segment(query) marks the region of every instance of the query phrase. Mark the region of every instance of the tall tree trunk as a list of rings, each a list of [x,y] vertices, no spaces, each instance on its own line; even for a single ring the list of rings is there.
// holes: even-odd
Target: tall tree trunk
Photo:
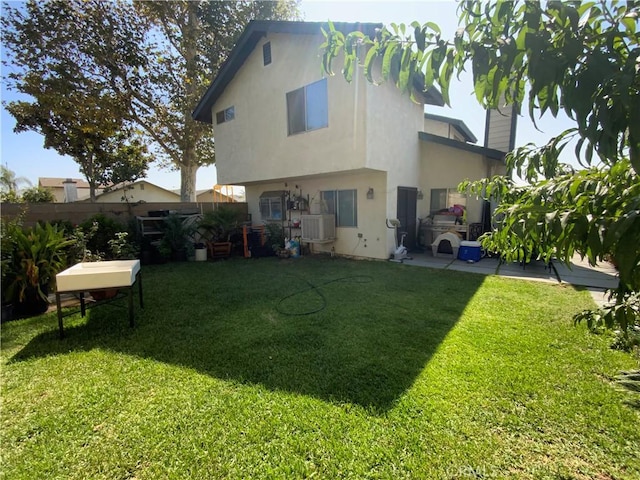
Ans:
[[[94,156],[93,152],[89,147],[89,151],[87,155],[88,159],[86,162],[86,170],[85,175],[87,180],[89,184],[89,195],[91,204],[96,202],[96,184],[94,176]]]
[[[196,192],[195,188],[197,172],[200,163],[195,149],[197,139],[194,127],[195,122],[191,117],[190,112],[192,107],[196,102],[196,81],[188,81],[185,86],[185,98],[183,115],[184,121],[184,132],[182,162],[180,166],[181,172],[181,201],[196,202]],[[187,2],[187,26],[186,31],[183,35],[185,65],[187,78],[194,80],[197,76],[197,37],[200,32],[200,24],[198,18],[198,11],[200,7],[197,2]]]
[[[195,187],[196,183],[196,175],[199,167],[195,161],[195,152],[193,148],[188,148],[185,152],[185,158],[184,163],[180,165],[181,181],[181,202],[196,202],[196,191]]]

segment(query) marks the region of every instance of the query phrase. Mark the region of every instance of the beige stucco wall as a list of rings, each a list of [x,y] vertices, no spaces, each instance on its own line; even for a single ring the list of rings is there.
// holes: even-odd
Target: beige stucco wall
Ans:
[[[236,112],[233,120],[213,127],[215,135],[218,179],[221,183],[245,185],[247,202],[254,224],[261,224],[259,198],[262,191],[293,190],[297,184],[305,197],[314,198],[322,190],[358,189],[358,227],[338,228],[336,241],[331,245],[313,245],[314,251],[330,251],[332,247],[338,255],[386,259],[396,246],[393,230],[386,228],[385,219],[397,217],[397,186],[419,188],[424,194],[424,200],[418,200],[417,217],[429,216],[430,188],[455,188],[464,178],[479,179],[493,173],[499,162],[484,159],[482,155],[419,140],[418,132],[425,129],[424,108],[402,95],[392,83],[375,86],[368,84],[359,72],[349,85],[338,72],[327,80],[329,127],[288,136],[287,128],[286,93],[323,78],[317,53],[322,37],[315,36],[270,34],[259,43],[212,108],[214,121],[218,111],[233,106]],[[468,198],[468,218],[471,223],[480,220],[481,201]],[[264,67],[261,47],[266,40],[271,42],[273,63]],[[375,190],[374,200],[365,198],[369,187]],[[436,132],[449,137],[447,125],[446,131]]]
[[[327,79],[328,101],[328,127],[288,136],[287,126],[286,93],[307,85],[323,78],[317,46],[323,41],[321,36],[270,34],[258,44],[213,107],[214,124],[216,112],[231,106],[235,107],[235,119],[213,127],[216,144],[217,170],[219,182],[229,184],[245,184],[266,179],[282,179],[297,176],[346,171],[363,168],[365,164],[365,143],[363,115],[364,96],[363,79],[358,74],[350,85],[339,75]],[[262,44],[270,40],[273,62],[267,66],[263,65]]]
[[[420,168],[419,140],[417,133],[423,127],[424,109],[423,105],[412,102],[408,95],[402,95],[391,81],[378,86],[367,84],[367,163],[369,167],[387,171],[385,214],[386,218],[397,218],[397,186],[419,188]],[[390,254],[395,244],[394,231],[386,228],[385,235]]]
[[[131,185],[127,187],[126,194],[129,202],[136,202],[140,201],[151,202],[180,202],[180,196],[172,192],[168,191],[146,182],[142,182]],[[110,192],[104,193],[96,198],[96,202],[101,203],[121,202],[124,194],[122,189],[118,189]]]
[[[421,141],[420,146],[421,165],[420,186],[424,194],[424,198],[418,201],[418,218],[426,218],[430,212],[430,193],[431,189],[447,188],[456,189],[459,183],[465,179],[477,180],[506,171],[503,163],[487,158],[479,154],[435,143]],[[482,215],[482,201],[475,197],[467,197],[467,219],[468,223],[480,222]]]
[[[431,119],[424,118],[424,122],[423,131],[426,132],[443,137],[457,140],[463,142],[465,141],[463,136],[458,132],[457,128],[448,123],[443,122]]]
[[[320,191],[357,189],[357,227],[342,227],[336,229],[336,241],[331,244],[320,245],[316,244],[312,247],[314,252],[330,252],[333,247],[336,254],[358,257],[365,257],[383,259],[388,258],[393,246],[388,244],[385,222],[385,210],[386,196],[384,192],[387,183],[385,174],[380,172],[365,171],[363,172],[340,175],[332,175],[314,178],[294,179],[288,179],[286,188],[283,182],[273,182],[248,186],[246,190],[249,210],[254,224],[262,224],[259,208],[259,197],[264,191],[283,190],[292,190],[297,194],[301,193],[312,202],[320,198]],[[366,195],[369,188],[374,188],[374,199],[367,199]],[[291,211],[291,218],[296,218],[301,212]],[[300,230],[293,229],[292,236],[301,234]],[[362,234],[362,238],[358,238],[358,234]],[[286,228],[286,235],[290,231]],[[299,189],[294,189],[297,184]]]

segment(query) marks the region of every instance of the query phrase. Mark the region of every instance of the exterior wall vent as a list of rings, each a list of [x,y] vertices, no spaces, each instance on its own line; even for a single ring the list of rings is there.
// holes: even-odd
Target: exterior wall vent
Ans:
[[[270,42],[266,42],[263,46],[263,58],[264,66],[270,65],[272,61],[271,50],[271,46]]]

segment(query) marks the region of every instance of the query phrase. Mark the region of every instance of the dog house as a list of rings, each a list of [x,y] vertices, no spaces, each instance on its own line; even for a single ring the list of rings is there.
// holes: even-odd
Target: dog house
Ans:
[[[445,232],[436,237],[432,244],[432,253],[434,257],[451,257],[455,259],[458,257],[458,252],[460,247],[461,241],[460,237],[456,233],[450,232]]]

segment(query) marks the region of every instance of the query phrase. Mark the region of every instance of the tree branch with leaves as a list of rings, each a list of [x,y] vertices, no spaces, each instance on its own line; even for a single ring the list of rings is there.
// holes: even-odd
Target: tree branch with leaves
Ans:
[[[443,39],[438,26],[430,22],[391,26],[379,30],[373,40],[357,32],[343,34],[329,23],[322,48],[324,70],[331,74],[337,57],[343,56],[342,74],[350,82],[364,48],[364,74],[370,82],[391,81],[403,92],[411,95],[414,77],[422,76],[426,90],[434,86],[440,88],[446,103],[450,104],[449,89],[452,79],[471,67],[475,99],[486,108],[502,108],[507,105],[526,106],[529,117],[535,122],[546,115],[556,116],[562,110],[577,123],[575,127],[554,137],[545,146],[525,145],[507,154],[507,177],[489,179],[474,183],[464,182],[460,188],[488,199],[499,200],[497,227],[482,240],[485,247],[498,252],[506,261],[556,258],[569,265],[575,253],[587,258],[592,265],[612,258],[619,270],[619,287],[610,292],[614,304],[605,309],[577,315],[577,321],[587,319],[592,326],[620,326],[626,336],[640,326],[638,293],[640,288],[640,51],[638,21],[640,14],[640,1],[567,2],[509,1],[498,0],[493,2],[464,1],[459,5],[458,14],[460,27],[452,40]],[[570,143],[581,170],[575,171],[560,161],[560,154]],[[524,187],[516,186],[510,179],[516,174],[529,183]],[[381,79],[374,79],[375,65],[380,67]]]

